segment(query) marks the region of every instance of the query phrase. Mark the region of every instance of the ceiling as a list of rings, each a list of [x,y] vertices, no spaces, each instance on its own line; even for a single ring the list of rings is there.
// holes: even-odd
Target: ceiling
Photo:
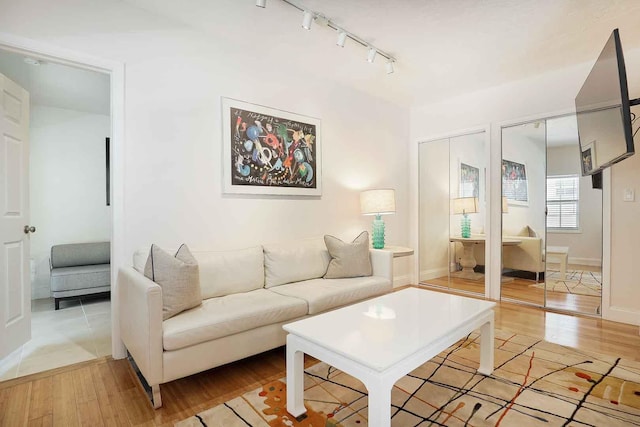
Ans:
[[[291,0],[302,7],[321,13],[337,24],[397,58],[394,74],[386,75],[383,58],[379,57],[373,65],[366,62],[367,49],[348,41],[344,50],[336,46],[336,30],[314,24],[310,32],[301,28],[302,12],[280,0],[268,0],[266,9],[255,7],[255,0],[186,0],[179,2],[171,0],[124,0],[130,4],[206,33],[211,37],[224,38],[258,59],[270,57],[272,66],[279,66],[273,59],[282,58],[287,64],[343,83],[404,106],[419,105],[586,62],[593,63],[614,28],[619,28],[625,51],[640,48],[640,0],[394,0]]]
[[[97,114],[110,115],[110,82],[107,74],[81,69],[65,65],[40,60],[40,65],[31,65],[25,62],[25,55],[0,50],[0,72],[24,87],[30,94],[30,104],[35,105],[60,108]]]
[[[2,21],[5,29],[65,46],[67,40],[91,50],[93,40],[109,40],[109,52],[103,52],[108,58],[125,62],[136,59],[125,55],[136,51],[118,47],[151,37],[159,41],[164,36],[182,37],[189,30],[198,34],[212,54],[233,63],[257,68],[268,67],[286,73],[291,68],[353,88],[404,107],[427,104],[458,95],[526,78],[579,64],[592,64],[614,28],[619,28],[625,54],[640,47],[640,0],[291,0],[302,7],[321,13],[335,23],[395,57],[395,72],[387,76],[382,56],[370,65],[366,60],[367,49],[349,40],[344,48],[336,47],[336,31],[316,22],[309,32],[301,28],[302,12],[280,0],[267,0],[267,8],[256,7],[254,0],[57,0],[55,8],[48,7],[48,0],[22,0],[8,3],[11,19]],[[62,96],[73,94],[75,85],[88,79],[72,77],[47,82]],[[45,70],[57,72],[55,63],[28,72],[34,78]],[[640,70],[627,68],[629,76],[640,76]],[[163,45],[157,45],[158,55],[162,55]],[[85,104],[98,104],[86,99]]]

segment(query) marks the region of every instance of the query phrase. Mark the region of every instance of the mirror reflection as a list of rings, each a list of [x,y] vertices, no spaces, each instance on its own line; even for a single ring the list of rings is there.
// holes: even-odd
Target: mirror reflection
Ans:
[[[545,216],[546,130],[544,120],[508,127],[502,129],[502,195],[505,201],[502,217],[502,261],[503,273],[501,281],[501,294],[502,298],[543,306],[545,296],[542,276],[545,270],[544,262]]]
[[[592,188],[590,177],[581,177],[581,162],[575,116],[563,116],[502,128],[502,158],[503,224],[503,273],[500,298],[563,310],[599,315],[601,298],[602,232],[602,191]]]
[[[420,163],[420,283],[431,286],[445,287],[452,290],[480,294],[485,294],[485,250],[486,193],[485,132],[480,132],[424,143],[419,146]]]
[[[574,116],[566,116],[547,120],[547,217],[546,275],[547,307],[600,315],[602,273],[602,190],[593,189],[590,176],[582,177],[576,121]]]

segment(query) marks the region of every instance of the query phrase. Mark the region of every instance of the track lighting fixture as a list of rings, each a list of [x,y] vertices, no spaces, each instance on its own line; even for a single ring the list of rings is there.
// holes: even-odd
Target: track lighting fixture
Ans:
[[[344,48],[347,37],[347,33],[344,31],[338,31],[337,45]]]
[[[389,60],[388,60],[385,65],[387,74],[391,74],[394,72],[394,68],[393,63],[395,61]]]
[[[266,6],[266,1],[268,0],[256,0],[256,6],[258,7],[265,8]]]
[[[371,47],[368,52],[367,60],[369,63],[373,63],[375,59],[377,52],[377,51],[375,48]]]
[[[367,61],[372,64],[378,54],[387,60],[385,66],[387,74],[394,73],[394,66],[395,58],[374,46],[364,39],[333,22],[330,18],[320,12],[309,9],[302,5],[300,0],[280,0],[283,2],[303,13],[302,26],[304,29],[309,30],[314,22],[318,27],[323,26],[329,27],[337,32],[337,38],[336,45],[340,47],[344,47],[347,40],[348,39],[365,48],[368,49]],[[267,0],[256,0],[256,6],[265,8]]]
[[[303,16],[302,27],[307,30],[310,30],[312,22],[313,22],[314,14],[308,11],[303,11]]]

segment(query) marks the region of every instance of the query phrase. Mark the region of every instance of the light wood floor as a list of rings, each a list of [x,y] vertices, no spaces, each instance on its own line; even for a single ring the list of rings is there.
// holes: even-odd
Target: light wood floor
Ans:
[[[280,348],[272,351],[161,386],[164,407],[154,411],[127,361],[103,358],[0,383],[0,426],[171,426],[175,422],[249,391],[268,381],[286,376],[284,350]],[[496,308],[496,328],[546,339],[551,342],[640,361],[640,338],[637,327],[593,318],[546,312],[540,309],[502,302]],[[307,365],[314,361],[309,359]]]
[[[555,292],[547,291],[546,298],[546,306],[551,309],[570,311],[583,314],[594,315],[600,315],[601,311],[601,297],[597,296],[572,294],[561,292]],[[539,306],[545,306],[545,296],[544,289],[535,286],[536,281],[518,278],[513,278],[513,280],[501,284],[501,292],[502,298],[518,301]],[[434,285],[444,288],[449,288],[453,291],[471,292],[480,295],[484,295],[484,280],[469,280],[452,277],[444,276],[437,278],[427,280],[428,284]],[[587,270],[589,266],[568,266]]]

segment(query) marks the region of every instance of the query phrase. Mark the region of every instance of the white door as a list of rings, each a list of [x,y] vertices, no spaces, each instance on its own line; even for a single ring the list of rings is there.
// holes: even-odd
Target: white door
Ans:
[[[31,290],[29,268],[30,243],[29,234],[29,195],[28,191],[29,163],[28,135],[29,117],[29,93],[0,73],[0,264],[0,360],[29,340],[31,336]]]

